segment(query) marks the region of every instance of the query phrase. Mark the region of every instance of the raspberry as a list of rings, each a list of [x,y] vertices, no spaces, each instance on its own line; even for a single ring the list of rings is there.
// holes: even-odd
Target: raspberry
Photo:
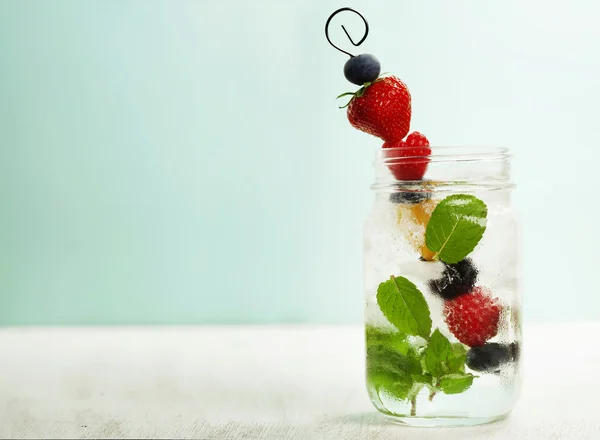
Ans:
[[[473,347],[482,346],[486,342],[497,334],[500,315],[501,311],[501,307],[497,298],[492,298],[490,291],[482,287],[475,287],[470,293],[462,295],[452,300],[445,302],[444,309],[445,320],[451,333],[461,342],[468,346]]]
[[[397,180],[406,181],[421,180],[426,172],[430,160],[431,150],[429,146],[429,142],[425,136],[418,132],[413,132],[405,140],[395,141],[386,141],[383,145],[383,149],[394,149],[388,151],[386,157],[389,158],[399,158],[399,160],[391,162],[388,166],[390,170]]]
[[[428,140],[424,135],[419,132],[416,131],[407,136],[406,140],[404,142],[406,147],[419,147],[428,146],[430,145]]]

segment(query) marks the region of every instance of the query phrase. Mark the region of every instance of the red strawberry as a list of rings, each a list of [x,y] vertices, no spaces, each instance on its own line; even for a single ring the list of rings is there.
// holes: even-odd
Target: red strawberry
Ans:
[[[387,76],[379,79],[357,92],[348,105],[347,116],[352,126],[360,130],[390,142],[401,141],[409,131],[411,116],[411,96],[406,86],[399,78],[392,76]]]
[[[393,163],[389,163],[388,166],[390,170],[398,180],[419,180],[423,178],[430,160],[428,156],[432,153],[429,147],[429,142],[425,136],[418,132],[412,132],[406,139],[406,141],[386,142],[382,145],[384,149],[394,148],[389,151],[387,157],[390,158],[399,158]]]
[[[490,291],[482,287],[475,287],[471,292],[460,296],[452,300],[445,302],[444,311],[445,319],[449,329],[456,338],[461,342],[471,347],[481,346],[497,334],[500,315],[501,311],[501,307],[497,298],[492,298]]]

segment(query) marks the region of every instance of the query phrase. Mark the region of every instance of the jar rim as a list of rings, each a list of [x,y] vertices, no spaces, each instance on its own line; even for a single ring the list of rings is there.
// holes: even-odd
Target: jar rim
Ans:
[[[511,154],[508,148],[488,146],[481,147],[473,146],[432,146],[422,147],[377,148],[373,164],[376,171],[376,182],[370,187],[377,191],[461,191],[494,190],[514,188],[509,176]],[[401,180],[397,172],[405,167],[409,170],[422,169],[426,170],[423,180]]]
[[[422,148],[419,147],[376,148],[376,158],[386,162],[390,160],[401,160],[427,157],[429,161],[436,162],[464,161],[466,160],[475,161],[496,160],[509,159],[512,155],[509,149],[505,147],[477,146],[429,146],[430,154],[416,154],[406,155],[402,153],[408,148]]]

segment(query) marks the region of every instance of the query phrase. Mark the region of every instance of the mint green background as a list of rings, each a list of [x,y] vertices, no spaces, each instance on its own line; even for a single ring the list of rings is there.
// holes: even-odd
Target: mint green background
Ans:
[[[360,322],[362,315],[361,266],[361,228],[373,198],[370,192],[372,151],[379,141],[351,129],[333,97],[352,88],[340,73],[346,58],[327,45],[322,30],[328,14],[344,4],[330,1],[89,1],[69,0],[25,1],[1,0],[0,9],[0,324]],[[373,31],[361,51],[373,52],[383,61],[383,69],[400,75],[413,93],[413,128],[425,132],[434,143],[509,145],[517,154],[513,174],[520,187],[515,199],[524,221],[526,314],[531,319],[587,319],[600,317],[594,257],[599,242],[590,187],[595,189],[598,152],[596,112],[600,94],[598,7],[593,1],[557,2],[484,1],[372,2],[353,2],[369,19]],[[345,18],[356,35],[362,30],[353,16]],[[335,40],[348,47],[337,26]]]

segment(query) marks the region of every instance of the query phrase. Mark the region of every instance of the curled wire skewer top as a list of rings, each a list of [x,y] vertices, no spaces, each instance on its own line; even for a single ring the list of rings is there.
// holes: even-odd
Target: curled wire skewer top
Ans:
[[[341,26],[344,32],[350,41],[353,46],[358,47],[364,42],[368,35],[369,31],[369,26],[367,21],[363,15],[357,11],[351,8],[345,7],[337,10],[330,15],[325,25],[325,33],[327,40],[334,48],[343,53],[346,54],[352,58],[354,57],[354,55],[342,49],[336,45],[332,42],[329,36],[329,27],[330,23],[334,16],[342,12],[347,11],[353,12],[359,16],[363,21],[365,25],[365,32],[363,36],[356,44],[349,34],[344,25]]]

